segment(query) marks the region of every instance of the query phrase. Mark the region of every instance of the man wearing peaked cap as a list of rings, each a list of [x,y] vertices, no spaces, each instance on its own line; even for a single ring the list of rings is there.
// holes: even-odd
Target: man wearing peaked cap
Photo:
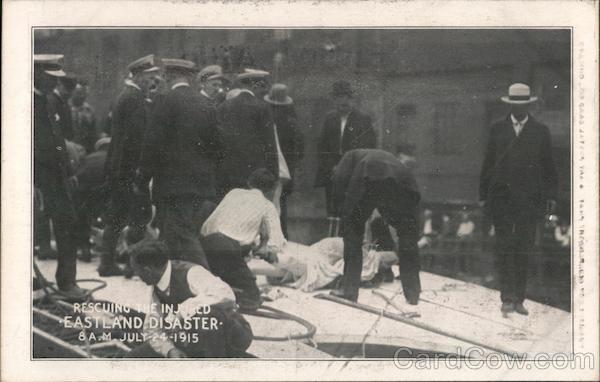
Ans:
[[[157,208],[158,223],[161,237],[168,246],[173,259],[190,261],[209,268],[206,258],[199,241],[199,230],[208,214],[216,195],[215,186],[215,169],[221,157],[223,149],[220,136],[213,113],[206,107],[202,106],[200,95],[190,86],[198,71],[196,65],[190,61],[179,59],[163,59],[168,90],[156,106],[145,142],[137,175],[137,183],[141,192],[147,192],[150,179],[153,180],[152,196]]]
[[[226,92],[224,88],[224,82],[226,79],[222,72],[222,68],[218,65],[209,65],[201,70],[198,74],[197,79],[198,85],[200,89],[201,98],[205,105],[214,107],[224,101]]]
[[[56,273],[56,281],[59,289],[74,299],[83,299],[83,292],[76,284],[75,212],[71,200],[70,194],[72,190],[70,179],[72,174],[68,161],[64,133],[51,112],[48,103],[48,96],[56,84],[56,78],[66,75],[62,69],[62,55],[34,55],[34,185],[39,192],[36,192],[36,205],[44,207],[35,211],[35,218],[36,222],[35,233],[36,241],[42,232],[47,232],[47,236],[43,239],[49,251],[49,229],[45,229],[36,223],[43,220],[41,215],[51,218],[53,224],[58,253],[58,263]]]
[[[279,174],[278,160],[272,115],[269,105],[263,100],[268,72],[247,69],[242,73],[238,74],[236,82],[240,88],[229,92],[226,100],[217,108],[217,117],[224,136],[226,151],[220,175],[220,196],[223,196],[233,188],[245,188],[248,177],[254,170],[264,167],[274,174]],[[232,93],[238,93],[234,96],[228,97]]]
[[[528,253],[532,250],[535,239],[537,222],[542,215],[553,212],[557,190],[557,175],[553,159],[551,136],[548,128],[533,118],[528,109],[531,104],[537,100],[526,84],[516,83],[509,86],[507,96],[501,97],[501,101],[510,105],[510,114],[504,119],[496,122],[491,126],[489,140],[482,167],[480,179],[480,200],[485,209],[491,216],[496,234],[496,243],[495,250],[500,269],[498,269],[501,293],[501,310],[504,315],[512,312],[527,315],[528,311],[523,304],[525,296],[528,261]]]
[[[111,276],[122,275],[123,271],[115,264],[117,239],[126,225],[130,227],[130,237],[134,242],[142,239],[145,231],[145,226],[151,216],[151,209],[149,197],[135,194],[133,189],[135,177],[135,171],[138,165],[144,137],[148,122],[148,114],[147,99],[152,79],[160,70],[157,59],[151,54],[135,60],[126,67],[131,74],[124,82],[124,88],[115,101],[112,113],[111,143],[108,154],[106,167],[109,196],[109,207],[106,215],[107,221],[103,236],[101,263],[98,269],[100,276]],[[126,268],[125,276],[132,275],[131,270]]]

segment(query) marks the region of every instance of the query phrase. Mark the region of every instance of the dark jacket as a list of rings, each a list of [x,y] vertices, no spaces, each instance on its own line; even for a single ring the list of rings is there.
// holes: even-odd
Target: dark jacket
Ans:
[[[294,173],[298,164],[304,155],[304,144],[294,107],[291,105],[287,106],[271,105],[274,122],[276,126],[280,147],[291,175],[292,181],[285,184],[284,189],[285,193],[290,193],[293,188]]]
[[[271,171],[274,175],[278,176],[278,165],[273,126],[273,121],[270,108],[267,103],[244,91],[236,97],[221,104],[217,110],[218,121],[223,133],[226,151],[225,156],[220,172],[223,177],[222,182],[223,191],[227,192],[232,188],[245,186],[249,175],[258,168],[264,167]]]
[[[142,143],[147,123],[147,101],[142,91],[127,84],[117,99],[112,112],[111,144],[108,153],[106,168],[110,191],[113,196],[119,198],[131,193],[136,170],[140,157]]]
[[[201,106],[198,94],[190,86],[179,86],[155,101],[141,156],[140,170],[145,182],[153,177],[153,199],[157,201],[164,198],[175,196],[190,196],[211,199],[216,196],[215,183],[215,168],[222,155],[223,147],[220,134],[209,110]]]
[[[345,126],[343,139],[340,145],[341,131],[341,115],[336,111],[330,112],[325,119],[318,146],[319,158],[316,181],[315,184],[318,187],[326,186],[330,181],[333,168],[339,161],[344,153],[350,150],[362,148],[375,148],[376,143],[375,134],[372,125],[371,119],[366,115],[361,113],[354,108],[349,115]]]
[[[534,215],[542,211],[548,198],[555,198],[557,190],[557,175],[552,155],[551,135],[547,127],[529,116],[528,120],[517,138],[509,115],[506,119],[494,123],[491,128],[489,141],[486,151],[480,178],[480,199],[487,202],[490,212],[495,215],[505,213],[517,213],[521,215]]]
[[[396,188],[408,191],[415,196],[414,200],[418,201],[420,197],[418,186],[411,170],[392,154],[383,150],[371,149],[357,149],[347,152],[341,159],[334,172],[332,177],[334,205],[337,213],[342,216],[346,216],[351,213],[356,205],[367,191],[371,183],[391,183]]]
[[[42,191],[58,187],[62,189],[65,185],[66,178],[70,175],[70,169],[64,136],[56,114],[51,111],[48,104],[48,100],[46,95],[42,95],[34,94],[34,182],[35,186],[42,189]]]
[[[99,150],[85,156],[75,175],[77,176],[78,182],[79,190],[83,192],[90,192],[101,188],[104,183],[104,171],[107,154],[107,150]]]
[[[48,107],[50,111],[51,115],[55,116],[54,121],[59,127],[62,131],[64,138],[68,140],[73,140],[73,135],[74,135],[72,123],[72,117],[71,108],[67,101],[58,95],[56,91],[50,92],[47,97],[48,99]]]

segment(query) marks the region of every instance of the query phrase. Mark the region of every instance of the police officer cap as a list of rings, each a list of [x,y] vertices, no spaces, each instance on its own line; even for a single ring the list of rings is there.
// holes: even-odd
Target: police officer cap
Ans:
[[[198,75],[198,79],[202,82],[209,80],[218,79],[224,79],[223,72],[221,66],[217,65],[210,65],[205,67],[200,71]]]
[[[264,78],[270,75],[270,73],[264,70],[252,69],[247,68],[243,70],[245,71],[237,75],[237,79],[240,80],[253,79],[257,79]]]
[[[198,72],[198,70],[195,63],[191,61],[182,59],[163,59],[163,64],[167,72],[175,72],[194,73]]]
[[[63,71],[62,66],[64,55],[60,54],[35,54],[34,57],[34,66],[41,68],[48,74],[52,76],[59,77],[63,77],[67,74]]]
[[[138,59],[129,64],[127,67],[130,72],[135,75],[141,72],[151,72],[156,71],[160,69],[158,65],[157,60],[153,54],[148,55]]]

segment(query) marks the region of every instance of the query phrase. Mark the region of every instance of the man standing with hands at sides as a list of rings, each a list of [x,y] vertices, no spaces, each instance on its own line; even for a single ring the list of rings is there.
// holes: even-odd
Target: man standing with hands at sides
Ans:
[[[357,110],[354,106],[354,93],[349,82],[345,81],[338,81],[333,84],[331,95],[336,109],[326,115],[318,144],[319,162],[315,187],[325,187],[325,192],[327,213],[330,218],[334,215],[332,201],[332,183],[331,178],[333,169],[347,151],[362,148],[376,148],[376,139],[371,120],[368,116]]]
[[[151,212],[149,200],[140,198],[134,192],[135,172],[139,162],[143,138],[146,130],[148,119],[147,113],[148,107],[146,99],[151,77],[155,75],[160,69],[157,65],[154,55],[148,55],[129,64],[128,68],[130,75],[125,81],[125,85],[115,104],[112,113],[111,143],[107,157],[106,168],[109,191],[109,205],[107,213],[107,224],[104,230],[101,258],[101,263],[98,269],[99,275],[103,277],[123,275],[125,273],[115,264],[116,252],[116,247],[119,235],[126,226],[130,226],[132,242],[140,241],[143,237],[146,224],[150,219]],[[126,276],[132,276],[131,268],[126,268]]]
[[[65,139],[57,113],[51,110],[48,103],[48,95],[52,92],[58,78],[66,76],[62,68],[63,55],[45,54],[34,56],[34,185],[41,193],[36,192],[36,205],[43,203],[46,212],[53,223],[54,231],[58,252],[58,262],[56,272],[56,284],[63,294],[74,299],[82,299],[84,291],[76,285],[75,213],[71,195],[73,185],[67,156]],[[38,199],[43,196],[43,201]]]
[[[163,59],[168,90],[154,109],[148,131],[144,141],[136,182],[140,194],[148,194],[149,182],[153,178],[152,198],[157,208],[157,216],[161,238],[166,244],[173,259],[189,261],[203,266],[209,269],[205,254],[199,242],[199,234],[201,226],[212,210],[211,207],[216,196],[215,181],[215,168],[220,158],[223,149],[219,132],[208,108],[202,106],[199,94],[190,86],[197,72],[195,62],[179,59]]]
[[[481,204],[491,216],[496,234],[495,252],[497,259],[502,303],[501,310],[504,315],[515,311],[526,316],[528,312],[523,303],[525,297],[528,261],[528,255],[534,244],[537,222],[541,215],[554,209],[557,189],[557,175],[552,155],[551,135],[547,127],[534,119],[529,113],[529,106],[538,99],[531,95],[529,86],[518,82],[509,87],[508,96],[501,97],[502,101],[510,105],[510,114],[504,119],[493,124],[490,131],[490,136],[481,172],[480,185],[480,196]]]
[[[260,70],[246,69],[243,73],[237,75],[237,84],[240,89],[236,96],[222,103],[217,110],[217,115],[224,139],[226,149],[225,156],[220,171],[220,198],[224,197],[229,191],[235,188],[244,188],[250,173],[259,168],[265,168],[273,174],[279,174],[278,160],[275,134],[270,106],[262,99],[267,90],[267,78],[270,73]]]
[[[332,184],[332,203],[335,216],[341,216],[344,229],[343,237],[344,247],[344,271],[341,289],[331,290],[332,295],[354,301],[358,299],[363,258],[362,247],[366,222],[376,207],[386,224],[396,228],[398,239],[397,255],[399,259],[400,277],[405,298],[410,305],[418,305],[421,288],[419,273],[420,265],[417,243],[419,239],[420,229],[418,223],[418,207],[420,199],[420,193],[411,168],[414,164],[414,156],[400,152],[397,157],[387,151],[372,149],[358,149],[347,152],[333,171]]]

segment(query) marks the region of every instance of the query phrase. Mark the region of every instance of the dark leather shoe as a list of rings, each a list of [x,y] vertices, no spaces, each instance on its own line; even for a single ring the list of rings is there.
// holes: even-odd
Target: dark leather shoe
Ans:
[[[87,263],[90,263],[92,259],[92,257],[90,249],[87,247],[83,247],[85,248],[81,248],[81,253],[79,257],[80,260]]]
[[[87,290],[79,287],[75,284],[72,284],[59,289],[61,293],[62,297],[71,302],[78,302],[85,301],[86,295]]]
[[[515,311],[520,314],[524,315],[528,315],[529,314],[528,310],[524,307],[522,303],[517,303],[515,304],[514,305],[514,311]]]
[[[515,308],[513,303],[511,302],[503,302],[501,308],[501,312],[506,314],[507,313],[511,313],[515,311]]]
[[[332,289],[329,294],[336,297],[341,298],[354,302],[356,302],[358,298],[358,296],[350,296],[346,294],[345,293],[343,290],[339,289]]]
[[[113,263],[109,264],[102,264],[97,268],[99,276],[104,277],[118,276],[122,276],[124,274],[120,267]]]
[[[130,279],[134,276],[134,271],[132,267],[128,264],[123,268],[123,270],[122,271],[125,278]]]
[[[418,305],[419,299],[419,297],[418,296],[414,296],[408,297],[407,295],[406,299],[407,303],[411,305]]]
[[[56,251],[51,248],[46,248],[42,249],[34,250],[38,260],[54,260],[58,258],[58,254],[57,251]]]

